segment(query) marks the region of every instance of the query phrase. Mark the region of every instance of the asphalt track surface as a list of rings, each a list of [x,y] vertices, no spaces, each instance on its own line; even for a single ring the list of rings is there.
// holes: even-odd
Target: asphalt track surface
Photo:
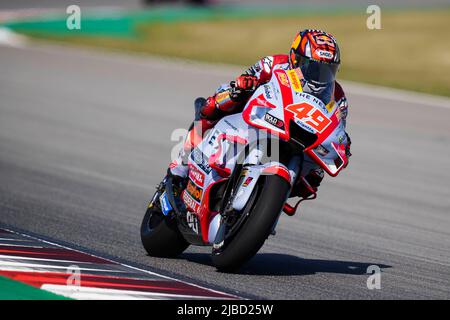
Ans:
[[[173,129],[188,127],[193,113],[192,100],[198,96],[210,94],[219,83],[231,80],[239,70],[223,66],[219,67],[151,58],[45,46],[18,48],[0,47],[0,224],[79,249],[167,275],[249,298],[300,299],[407,299],[450,299],[450,104],[448,99],[417,98],[412,94],[398,94],[391,91],[349,84],[345,85],[351,106],[348,127],[353,140],[351,165],[336,178],[326,177],[317,200],[303,204],[300,213],[293,217],[282,216],[275,237],[271,237],[257,256],[237,274],[221,274],[210,265],[208,247],[191,247],[178,259],[160,259],[147,256],[140,243],[139,228],[148,200],[165,171],[174,142],[170,140]],[[369,290],[366,285],[369,265],[381,266],[381,290]]]

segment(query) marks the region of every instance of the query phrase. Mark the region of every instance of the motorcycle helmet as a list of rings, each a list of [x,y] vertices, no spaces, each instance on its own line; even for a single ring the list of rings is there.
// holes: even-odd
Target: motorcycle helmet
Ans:
[[[340,51],[336,39],[330,34],[320,30],[307,29],[300,32],[296,35],[291,47],[289,57],[290,68],[300,68],[304,77],[304,91],[310,93],[319,98],[326,103],[330,100],[333,91],[335,78],[340,64]]]

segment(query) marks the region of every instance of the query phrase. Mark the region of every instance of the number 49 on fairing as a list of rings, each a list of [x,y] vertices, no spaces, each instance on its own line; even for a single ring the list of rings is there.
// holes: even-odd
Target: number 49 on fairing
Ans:
[[[328,126],[332,121],[318,109],[311,105],[305,102],[301,102],[303,103],[293,104],[290,105],[285,109],[293,113],[296,119],[309,126],[315,130],[319,133],[322,133]]]

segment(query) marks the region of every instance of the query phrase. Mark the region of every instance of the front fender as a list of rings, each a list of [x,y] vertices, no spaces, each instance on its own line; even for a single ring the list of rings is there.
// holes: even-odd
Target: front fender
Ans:
[[[234,199],[232,205],[233,209],[238,211],[242,210],[247,203],[254,188],[261,176],[266,175],[271,175],[275,174],[278,175],[284,179],[292,186],[293,182],[295,179],[296,174],[293,170],[289,170],[286,166],[278,162],[271,162],[261,165],[255,165],[249,166],[244,168],[242,172],[241,177],[237,191]]]

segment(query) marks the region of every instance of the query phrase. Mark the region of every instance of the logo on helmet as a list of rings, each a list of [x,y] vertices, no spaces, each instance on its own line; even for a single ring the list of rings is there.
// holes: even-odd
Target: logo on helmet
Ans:
[[[315,51],[315,54],[320,58],[331,59],[333,58],[333,54],[332,52],[318,49],[318,50]]]
[[[334,43],[333,39],[331,39],[328,35],[324,34],[314,35],[314,39],[318,46],[319,45],[327,45],[334,48],[335,47],[335,43]]]

